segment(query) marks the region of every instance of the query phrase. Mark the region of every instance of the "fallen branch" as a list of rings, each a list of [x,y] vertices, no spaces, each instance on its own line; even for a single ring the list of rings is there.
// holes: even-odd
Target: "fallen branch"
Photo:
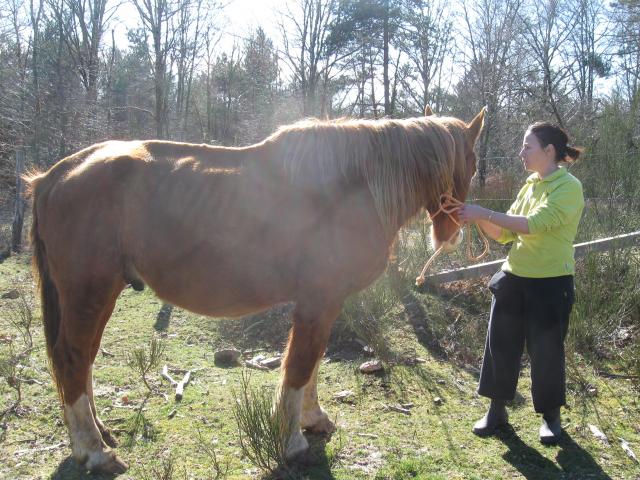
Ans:
[[[28,449],[16,451],[14,454],[16,456],[20,456],[34,453],[38,453],[57,449],[65,446],[66,445],[65,441],[55,445],[50,446],[32,449]]]
[[[269,371],[269,368],[251,360],[245,360],[245,365],[250,368],[252,368],[263,371]]]
[[[597,371],[597,375],[608,378],[627,379],[631,379],[631,380],[640,378],[638,375],[617,374],[608,372],[606,371]]]
[[[169,375],[168,370],[168,366],[166,365],[164,365],[162,370],[161,377],[169,381],[172,386],[177,386],[178,383]]]
[[[100,349],[100,350],[103,356],[108,357],[115,357],[115,354],[109,352],[103,348]]]
[[[19,378],[18,380],[26,384],[36,384],[40,386],[44,385],[44,383],[36,379],[32,378],[22,379],[24,378]]]
[[[169,381],[172,386],[176,388],[175,395],[175,400],[180,402],[183,397],[184,389],[190,381],[191,374],[197,370],[184,370],[185,373],[180,383],[173,379],[169,373],[167,365],[164,365],[161,373],[161,377]],[[171,369],[176,371],[179,369]]]
[[[409,409],[401,407],[402,406],[390,404],[392,405],[388,405],[384,404],[385,409],[386,409],[400,413],[407,415],[411,415],[411,413]]]
[[[180,401],[182,399],[183,395],[184,389],[188,384],[190,380],[191,372],[192,371],[187,371],[182,380],[177,384],[175,396],[176,401]]]

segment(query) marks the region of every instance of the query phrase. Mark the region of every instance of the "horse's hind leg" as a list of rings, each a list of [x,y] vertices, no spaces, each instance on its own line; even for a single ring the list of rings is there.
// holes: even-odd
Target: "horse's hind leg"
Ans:
[[[100,343],[105,326],[111,315],[115,304],[115,298],[113,298],[103,310],[100,315],[98,331],[94,339],[92,346],[91,363],[87,377],[86,389],[95,423],[99,430],[103,440],[108,446],[115,448],[118,443],[109,430],[100,419],[97,414],[97,410],[95,405],[93,387],[93,367],[97,353],[100,347]]]
[[[101,322],[103,313],[116,290],[115,286],[108,290],[78,286],[73,289],[68,289],[73,295],[63,294],[63,303],[62,319],[53,353],[54,368],[64,402],[64,413],[69,432],[74,459],[89,469],[114,474],[125,472],[127,466],[103,442],[102,436],[95,419],[91,391],[88,387],[92,365],[97,350],[95,342],[99,342],[99,337],[104,326]],[[95,281],[90,284],[105,284]]]
[[[316,433],[331,433],[335,430],[335,426],[324,409],[319,405],[317,390],[317,379],[319,367],[321,363],[322,357],[317,362],[310,379],[304,389],[301,418],[301,428]]]
[[[87,378],[86,391],[94,420],[102,438],[106,445],[113,448],[117,447],[117,440],[113,436],[109,430],[104,424],[99,417],[98,417],[94,399],[93,384],[93,363],[89,368],[89,370]]]
[[[284,372],[277,399],[277,407],[283,416],[289,432],[289,437],[286,448],[286,457],[291,458],[305,451],[308,447],[308,443],[302,434],[301,427],[301,416],[305,392],[305,385],[309,384],[326,347],[332,325],[342,306],[342,302],[305,302],[299,301],[294,312],[293,325],[290,335],[283,367]]]

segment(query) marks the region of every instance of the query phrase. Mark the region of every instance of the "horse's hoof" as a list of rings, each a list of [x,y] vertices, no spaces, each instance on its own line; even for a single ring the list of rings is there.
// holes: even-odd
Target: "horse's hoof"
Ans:
[[[94,462],[87,462],[87,467],[91,472],[98,473],[102,473],[114,475],[122,474],[128,469],[128,465],[113,452],[105,451],[97,458],[92,459]]]
[[[308,450],[309,446],[308,442],[300,430],[293,433],[289,440],[285,454],[286,460],[291,460],[299,456],[304,453]]]
[[[334,423],[327,416],[313,425],[306,427],[306,430],[312,433],[317,434],[330,434],[334,432],[336,428]]]
[[[112,448],[116,448],[118,445],[118,443],[116,439],[108,429],[103,429],[105,430],[100,429],[100,431],[102,439],[106,445]]]
[[[329,417],[325,411],[321,409],[320,412],[315,415],[309,415],[307,421],[302,424],[302,428],[307,431],[312,433],[319,434],[330,434],[334,432],[336,428],[334,423],[329,419]]]

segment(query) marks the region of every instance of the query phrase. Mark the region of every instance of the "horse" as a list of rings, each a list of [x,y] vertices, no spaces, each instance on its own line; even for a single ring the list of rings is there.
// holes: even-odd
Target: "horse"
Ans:
[[[138,291],[147,285],[164,301],[203,315],[235,317],[260,311],[280,302],[295,302],[281,377],[274,403],[287,425],[286,454],[290,459],[309,448],[302,431],[331,432],[335,427],[317,400],[317,373],[332,327],[346,297],[368,286],[384,271],[398,230],[424,208],[432,215],[432,240],[435,247],[455,248],[461,237],[455,215],[439,215],[441,194],[449,193],[463,202],[476,169],[475,145],[483,125],[484,109],[470,122],[432,114],[408,119],[380,119],[303,120],[281,128],[260,143],[244,147],[226,147],[155,140],[141,141],[108,141],[91,146],[59,161],[44,173],[35,172],[27,178],[33,201],[32,243],[34,273],[38,282],[48,357],[70,439],[73,459],[88,469],[117,475],[129,467],[115,454],[115,440],[99,418],[94,404],[92,369],[106,325],[121,291],[129,285]]]

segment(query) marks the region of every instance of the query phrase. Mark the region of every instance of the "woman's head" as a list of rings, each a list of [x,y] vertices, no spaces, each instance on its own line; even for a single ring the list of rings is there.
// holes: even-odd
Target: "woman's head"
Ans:
[[[555,162],[565,162],[570,163],[578,159],[583,150],[582,148],[576,147],[569,145],[569,141],[567,133],[560,127],[549,122],[537,122],[528,127],[527,133],[531,133],[535,136],[539,143],[540,147],[544,149],[550,146],[553,146]]]
[[[568,144],[568,137],[565,131],[556,125],[546,122],[537,122],[530,126],[525,133],[521,152],[520,156],[526,170],[532,172],[536,172],[543,177],[557,169],[559,162],[573,162],[580,156],[582,149],[578,147],[574,147]]]

